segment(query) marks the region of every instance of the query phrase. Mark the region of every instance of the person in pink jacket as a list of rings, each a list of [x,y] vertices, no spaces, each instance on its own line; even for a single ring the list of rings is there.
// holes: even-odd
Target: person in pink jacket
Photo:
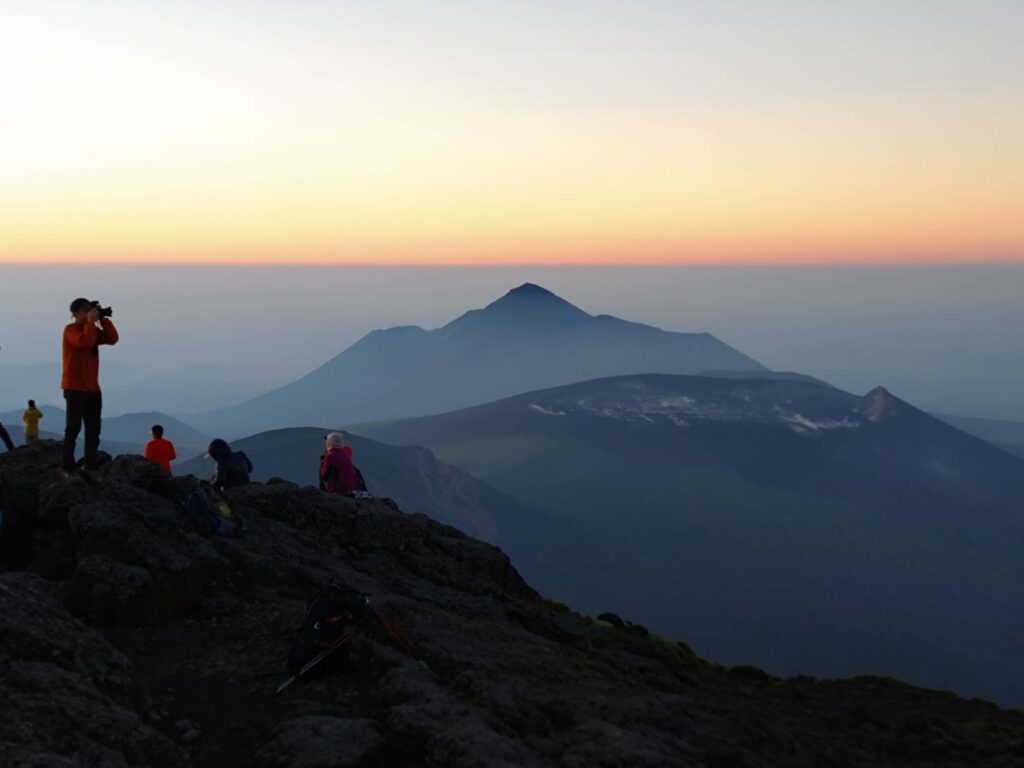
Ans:
[[[345,449],[343,436],[337,432],[332,432],[325,437],[325,452],[320,463],[319,478],[321,490],[331,493],[336,493],[346,495],[351,495],[359,489],[355,469],[349,454]]]

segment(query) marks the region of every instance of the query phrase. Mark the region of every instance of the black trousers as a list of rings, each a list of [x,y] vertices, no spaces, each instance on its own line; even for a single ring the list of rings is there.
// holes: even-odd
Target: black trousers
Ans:
[[[0,439],[8,450],[13,450],[15,446],[11,439],[9,434],[2,424],[0,422]]]
[[[85,432],[84,449],[84,460],[87,467],[91,468],[96,465],[98,448],[100,440],[102,397],[100,392],[86,392],[74,390],[63,390],[66,403],[66,424],[63,445],[63,468],[70,471],[76,467],[74,456],[75,452],[75,443],[84,423]]]

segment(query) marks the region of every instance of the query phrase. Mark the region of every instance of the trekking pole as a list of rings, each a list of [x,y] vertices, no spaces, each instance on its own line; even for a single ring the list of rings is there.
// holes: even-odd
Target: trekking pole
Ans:
[[[337,649],[352,639],[355,633],[355,628],[339,637],[334,643],[323,650],[277,688],[274,695],[279,694],[293,683],[297,679],[311,670]]]

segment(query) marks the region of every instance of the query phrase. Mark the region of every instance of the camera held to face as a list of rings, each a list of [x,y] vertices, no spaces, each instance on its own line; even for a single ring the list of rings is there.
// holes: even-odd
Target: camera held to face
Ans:
[[[90,302],[90,307],[98,312],[99,318],[108,318],[112,316],[113,312],[112,307],[102,307],[100,302],[94,300]]]

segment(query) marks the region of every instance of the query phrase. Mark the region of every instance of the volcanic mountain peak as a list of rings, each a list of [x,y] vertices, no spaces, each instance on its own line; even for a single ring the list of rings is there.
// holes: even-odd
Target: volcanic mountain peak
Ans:
[[[519,286],[510,290],[506,295],[507,297],[516,296],[540,296],[549,297],[561,300],[556,294],[534,283],[526,282]]]
[[[416,327],[375,331],[297,381],[227,410],[196,416],[207,429],[232,437],[302,424],[331,422],[341,424],[449,411],[543,388],[604,377],[650,371],[684,374],[717,369],[764,370],[760,364],[709,334],[673,332],[608,316],[597,318],[536,284],[525,283],[483,308],[469,311],[440,328],[426,330]]]
[[[532,283],[524,283],[481,309],[468,312],[449,325],[463,325],[468,321],[489,321],[525,323],[554,324],[576,323],[592,319],[592,316],[547,289]]]

